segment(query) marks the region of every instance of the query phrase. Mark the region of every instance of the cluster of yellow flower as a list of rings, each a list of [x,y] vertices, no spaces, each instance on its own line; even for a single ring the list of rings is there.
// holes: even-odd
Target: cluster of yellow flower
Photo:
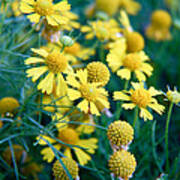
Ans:
[[[132,154],[127,151],[128,147],[132,141],[134,137],[134,130],[130,124],[124,121],[122,121],[118,120],[110,124],[107,134],[112,148],[114,150],[114,154],[110,157],[109,163],[109,167],[112,173],[112,176],[119,177],[117,178],[126,180],[130,178],[135,170],[136,166],[136,161],[133,154]]]
[[[86,165],[91,159],[91,154],[94,154],[97,147],[98,139],[90,136],[95,130],[96,125],[93,120],[93,116],[99,116],[104,112],[107,116],[111,117],[112,115],[109,109],[111,108],[108,93],[106,86],[110,80],[110,74],[114,73],[121,79],[126,81],[124,86],[121,91],[114,91],[112,100],[117,101],[123,101],[118,105],[115,113],[116,119],[120,119],[120,109],[131,110],[135,108],[136,116],[132,125],[135,127],[138,116],[146,120],[153,120],[153,115],[149,112],[149,108],[161,115],[165,111],[165,107],[159,103],[155,96],[163,95],[163,92],[157,90],[153,87],[147,88],[146,82],[153,72],[152,62],[144,50],[145,44],[144,38],[140,33],[135,31],[131,25],[127,13],[134,15],[140,10],[140,4],[132,0],[96,0],[96,4],[85,12],[90,15],[96,11],[104,11],[97,14],[97,18],[92,20],[86,25],[82,25],[78,22],[79,16],[69,10],[71,7],[66,0],[54,4],[52,0],[19,0],[13,5],[16,16],[27,14],[27,17],[36,29],[41,31],[41,35],[47,42],[47,44],[38,48],[31,48],[33,55],[25,60],[27,77],[30,77],[34,83],[37,82],[37,89],[42,92],[44,98],[38,98],[37,102],[42,106],[44,111],[52,112],[51,118],[57,130],[55,135],[44,134],[40,134],[36,139],[39,145],[44,146],[41,152],[44,160],[50,163],[56,158],[55,150],[63,152],[64,156],[61,160],[73,178],[78,179],[78,165],[73,159],[77,160],[80,165]],[[130,124],[124,121],[116,121],[108,127],[108,136],[111,145],[115,152],[111,157],[109,161],[109,166],[114,175],[125,180],[130,178],[135,170],[136,162],[134,155],[126,151],[128,146],[133,139],[134,131]],[[172,23],[170,15],[166,12],[162,10],[158,10],[152,14],[151,23],[146,29],[146,33],[149,38],[159,41],[170,39],[171,37],[169,30]],[[10,97],[0,99],[0,112],[3,117],[11,115],[16,112],[20,105],[18,101]],[[63,34],[75,29],[80,31],[87,41],[95,40],[94,45],[90,48],[85,47],[74,38]],[[57,160],[53,166],[53,172],[56,179],[66,180],[68,177],[62,164]],[[176,91],[167,90],[166,98],[174,104],[180,103],[180,94]],[[122,9],[118,20],[110,16],[118,12],[119,8]],[[100,58],[95,61],[91,62],[91,57],[98,54]],[[20,149],[21,153],[26,152],[18,146],[13,149]],[[53,144],[53,149],[48,144]],[[0,121],[0,127],[4,126]],[[20,2],[20,9],[17,8]],[[97,49],[101,50],[96,54]],[[73,106],[77,107],[72,111]]]

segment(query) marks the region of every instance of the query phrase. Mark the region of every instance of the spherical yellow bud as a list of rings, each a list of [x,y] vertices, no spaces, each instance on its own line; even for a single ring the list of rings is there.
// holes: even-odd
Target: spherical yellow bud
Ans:
[[[78,170],[78,166],[77,164],[73,159],[69,158],[63,158],[61,159],[64,165],[67,169],[71,175],[73,179],[77,178],[79,169]],[[55,180],[69,180],[69,178],[64,169],[62,165],[62,163],[61,165],[58,159],[53,165],[53,173],[55,177]]]
[[[119,7],[119,0],[111,0],[113,1],[107,0],[96,0],[96,8],[97,10],[106,12],[107,14],[111,16],[112,15],[116,13],[118,11]]]
[[[107,67],[103,63],[99,62],[91,62],[93,63],[89,63],[87,66],[88,76],[88,81],[91,82],[97,82],[101,83],[101,86],[105,86],[108,82],[110,78],[110,73]]]
[[[6,98],[2,98],[0,101],[0,113],[3,114],[8,113],[12,113],[20,106],[19,103],[15,98],[11,97],[4,97]]]
[[[140,33],[136,32],[132,32],[128,33],[126,37],[127,43],[127,48],[128,52],[136,52],[140,51],[144,49],[144,43],[145,45],[144,40],[144,39],[142,35]]]
[[[152,22],[152,25],[155,26],[159,27],[160,28],[169,28],[171,26],[172,22],[170,14],[166,11],[162,10],[158,10],[154,11],[151,18]]]
[[[109,167],[111,171],[115,176],[120,178],[127,179],[131,176],[132,176],[133,172],[135,171],[136,165],[136,161],[134,155],[129,152],[128,152],[124,150],[122,150],[115,152],[110,158],[109,163]]]
[[[107,134],[108,138],[112,145],[113,146],[117,147],[118,148],[129,145],[132,142],[134,134],[134,130],[130,124],[124,121],[121,121],[119,120],[114,122],[109,125]]]

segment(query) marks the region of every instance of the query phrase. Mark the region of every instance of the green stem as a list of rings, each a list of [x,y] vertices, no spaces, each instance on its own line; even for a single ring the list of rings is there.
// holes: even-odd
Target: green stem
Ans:
[[[105,56],[104,45],[102,43],[100,44],[99,55],[100,61],[104,63],[105,61]]]
[[[136,107],[134,113],[133,127],[134,129],[136,124],[136,123],[138,119],[138,107]]]
[[[170,120],[171,116],[174,103],[172,101],[171,104],[170,104],[167,116],[166,124],[165,133],[165,146],[166,160],[166,171],[169,172],[169,159],[168,144],[168,140],[169,128]]]
[[[115,119],[118,120],[120,118],[122,109],[122,103],[124,102],[117,102],[116,109]],[[126,80],[126,81],[124,85],[124,90],[127,90],[129,82],[129,80]]]

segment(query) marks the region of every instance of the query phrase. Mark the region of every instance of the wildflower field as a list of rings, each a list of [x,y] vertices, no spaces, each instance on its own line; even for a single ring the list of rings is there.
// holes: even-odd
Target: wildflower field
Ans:
[[[53,0],[0,0],[0,180],[110,180],[180,180],[180,65],[180,0]]]

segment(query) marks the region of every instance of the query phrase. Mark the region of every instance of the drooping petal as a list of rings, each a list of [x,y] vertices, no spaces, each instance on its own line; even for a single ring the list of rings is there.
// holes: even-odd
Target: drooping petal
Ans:
[[[67,93],[67,86],[66,82],[63,77],[61,73],[60,72],[57,76],[57,83],[56,92],[57,96],[65,96]]]
[[[100,114],[96,106],[93,102],[90,102],[90,110],[91,114],[95,114],[95,115],[99,116]]]
[[[138,70],[135,71],[135,73],[137,78],[141,83],[141,81],[145,81],[146,80],[146,76],[143,74],[144,73]]]
[[[68,88],[67,92],[69,97],[69,99],[73,101],[80,98],[81,97],[81,93],[78,91],[71,88]]]
[[[157,103],[154,103],[147,105],[159,114],[162,115],[163,111],[164,113],[165,107],[164,106]]]
[[[70,148],[66,148],[63,154],[67,157],[72,159],[71,149]]]
[[[39,89],[37,90],[42,90],[43,93],[47,92],[45,93],[50,94],[51,94],[53,90],[54,80],[54,75],[51,71],[39,84],[37,88]]]
[[[43,63],[44,61],[44,59],[35,57],[31,57],[27,59],[26,58],[25,63],[26,65],[39,63]]]
[[[83,165],[87,164],[90,159],[91,161],[91,157],[86,153],[82,150],[78,148],[73,148],[75,149],[75,153],[80,164]]]
[[[80,102],[77,106],[80,110],[86,113],[88,113],[89,108],[88,104],[89,104],[87,100],[84,99],[84,100]]]
[[[141,67],[141,71],[143,71],[145,73],[149,76],[151,76],[152,75],[153,67],[150,65],[146,63],[142,63]]]
[[[148,110],[144,108],[140,108],[140,117],[144,119],[144,121],[151,120],[153,120],[153,116],[152,115]]]
[[[117,71],[117,75],[121,77],[123,79],[129,80],[131,77],[131,71],[127,69],[121,69]]]
[[[162,93],[162,92],[157,90],[153,87],[150,87],[149,90],[148,90],[151,95],[151,96],[155,96],[163,94]]]
[[[122,106],[123,108],[127,110],[130,109],[130,110],[134,108],[135,108],[136,105],[132,103],[124,103]]]
[[[124,93],[120,91],[116,91],[115,93],[114,91],[114,97],[113,95],[114,100],[119,100],[130,101],[130,97]]]
[[[34,82],[43,74],[48,71],[48,70],[47,66],[43,66],[41,67],[37,67],[29,69],[26,71],[27,75],[27,77],[32,77],[32,81]]]
[[[23,13],[28,13],[26,14],[33,13],[34,12],[34,8],[28,4],[22,1],[20,4],[20,11]]]
[[[36,137],[36,140],[38,140],[38,144],[43,145],[47,145],[47,142],[45,141],[46,139],[49,143],[52,143],[50,144],[57,142],[55,140],[49,137],[44,135],[39,135],[41,136]],[[44,138],[45,140],[43,140]]]
[[[41,56],[46,58],[48,56],[48,52],[47,51],[43,49],[39,49],[31,48],[31,52],[32,51],[37,54]]]
[[[33,23],[38,23],[40,19],[41,16],[39,14],[36,13],[32,14],[31,14],[26,17]]]
[[[96,99],[106,108],[109,109],[110,107],[110,105],[107,99],[100,98]]]
[[[41,153],[43,156],[43,160],[48,161],[46,162],[51,163],[55,157],[55,155],[52,149],[50,148],[52,147],[46,147],[48,148],[44,148],[41,152]],[[59,145],[54,145],[54,148],[58,150],[60,150],[61,146],[58,144]]]

